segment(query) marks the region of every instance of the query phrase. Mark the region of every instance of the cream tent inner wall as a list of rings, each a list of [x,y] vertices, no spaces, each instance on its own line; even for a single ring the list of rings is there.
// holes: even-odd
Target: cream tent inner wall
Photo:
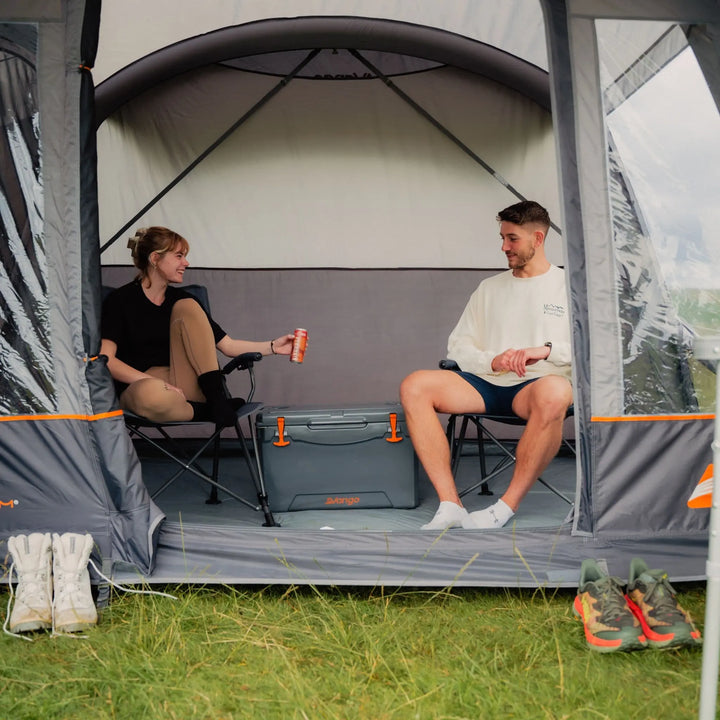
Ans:
[[[378,80],[323,80],[294,79],[136,223],[171,225],[192,241],[192,263],[206,267],[367,267],[500,268],[505,265],[497,240],[496,213],[518,199],[499,181]],[[100,126],[98,136],[101,242],[105,242],[146,203],[279,82],[279,78],[216,66],[186,74],[138,97]],[[465,71],[444,67],[394,78],[396,84],[523,195],[541,201],[560,222],[552,120],[547,112],[515,92]],[[128,264],[129,256],[123,237],[103,254],[103,264]],[[558,265],[563,262],[560,238],[553,232],[548,241],[550,256]]]

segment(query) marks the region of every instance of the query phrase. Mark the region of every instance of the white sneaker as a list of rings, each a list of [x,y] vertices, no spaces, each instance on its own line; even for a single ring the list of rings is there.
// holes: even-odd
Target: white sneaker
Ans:
[[[11,633],[19,633],[52,628],[52,610],[51,606],[52,590],[51,540],[49,533],[33,533],[29,535],[12,536],[8,540],[8,546],[18,580],[13,607],[8,622],[8,627]]]
[[[76,632],[85,630],[97,624],[97,611],[92,597],[89,573],[87,568],[89,559],[93,546],[93,540],[90,534],[83,535],[72,533],[59,534],[53,533],[53,558],[54,592],[53,606],[54,629],[59,632]]]
[[[462,526],[465,529],[497,529],[501,528],[512,518],[515,513],[504,501],[500,500],[489,507],[482,510],[469,513],[463,521]]]
[[[461,527],[468,514],[466,509],[455,503],[450,501],[442,501],[432,520],[420,528],[423,530],[442,530],[455,527]]]

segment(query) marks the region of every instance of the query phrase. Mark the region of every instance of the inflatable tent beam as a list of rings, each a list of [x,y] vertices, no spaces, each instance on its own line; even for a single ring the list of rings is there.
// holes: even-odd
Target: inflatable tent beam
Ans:
[[[306,17],[266,20],[225,28],[179,42],[150,54],[115,73],[96,88],[96,122],[98,126],[123,105],[135,97],[170,78],[206,65],[254,55],[291,50],[311,50],[315,48],[350,48],[388,52],[422,58],[473,72],[514,89],[550,111],[549,79],[544,70],[497,48],[450,32],[403,22],[361,17]]]

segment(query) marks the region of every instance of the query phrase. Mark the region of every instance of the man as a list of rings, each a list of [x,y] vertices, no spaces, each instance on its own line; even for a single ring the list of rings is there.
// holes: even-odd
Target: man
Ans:
[[[522,201],[499,212],[500,235],[509,270],[484,280],[474,292],[448,341],[448,358],[455,360],[463,372],[444,370],[420,370],[406,377],[400,389],[408,430],[420,460],[441,501],[433,520],[422,528],[437,531],[452,527],[497,529],[509,522],[527,492],[560,449],[565,414],[572,402],[570,330],[564,272],[546,259],[544,243],[551,222],[546,210],[535,201]],[[488,508],[470,514],[463,507],[450,469],[450,449],[437,413],[507,413],[511,411],[527,421],[516,451],[516,462],[510,485],[500,500]]]

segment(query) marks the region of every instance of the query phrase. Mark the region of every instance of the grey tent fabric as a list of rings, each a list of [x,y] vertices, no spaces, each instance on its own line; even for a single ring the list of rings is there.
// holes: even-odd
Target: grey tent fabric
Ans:
[[[2,117],[3,162],[0,168],[0,251],[2,255],[0,334],[0,457],[4,511],[0,516],[0,536],[38,531],[91,532],[103,560],[134,563],[145,572],[151,572],[161,513],[149,499],[108,377],[98,357],[99,262],[93,144],[92,83],[88,74],[96,49],[100,2],[88,1],[32,6],[16,3],[4,4],[0,17],[23,21],[3,24],[0,32]]]

